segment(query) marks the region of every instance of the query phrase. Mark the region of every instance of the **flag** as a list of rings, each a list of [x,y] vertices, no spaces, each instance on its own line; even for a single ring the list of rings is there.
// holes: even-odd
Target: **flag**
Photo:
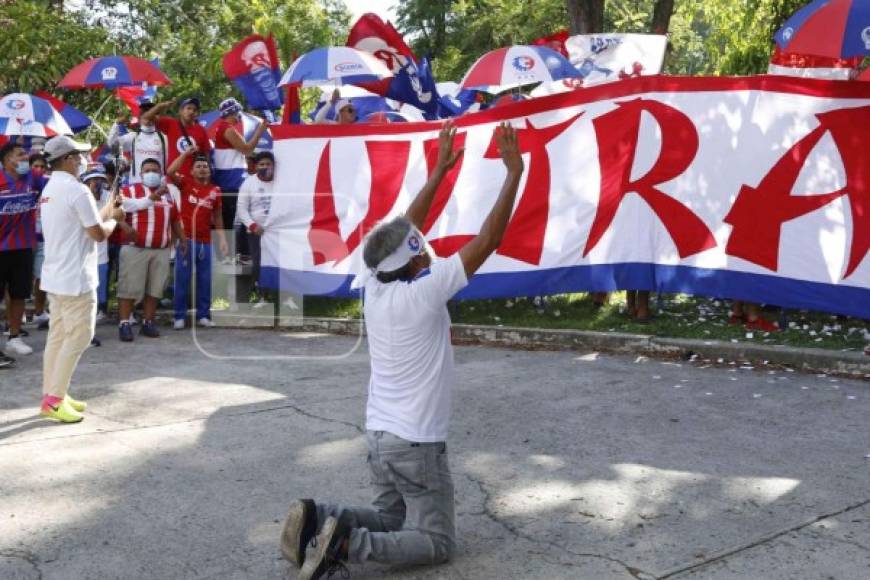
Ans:
[[[768,74],[772,74],[808,78],[818,78],[832,80],[849,80],[852,70],[857,68],[862,60],[860,57],[845,59],[839,59],[783,52],[776,44],[768,69]]]
[[[140,106],[142,102],[148,101],[155,102],[157,95],[157,89],[156,85],[149,85],[146,81],[140,85],[119,87],[115,89],[115,94],[118,99],[125,103],[133,116],[138,118],[141,115]],[[155,58],[150,61],[154,66],[159,68],[159,58]]]
[[[569,55],[565,43],[569,37],[569,33],[568,30],[562,30],[553,34],[539,38],[531,42],[530,44],[540,46],[544,46],[560,53],[568,59]]]
[[[425,57],[418,66],[416,57],[395,28],[375,14],[368,13],[361,16],[350,31],[347,46],[371,53],[384,62],[393,73],[394,77],[373,83],[368,83],[362,86],[373,93],[414,106],[422,110],[427,118],[437,118],[439,111],[439,99],[428,61]]]
[[[619,80],[623,78],[659,74],[662,68],[667,41],[667,35],[635,34],[589,34],[571,36],[565,42],[569,60],[581,73],[584,79],[584,86]]]
[[[278,85],[281,78],[280,64],[273,36],[250,35],[237,44],[223,56],[223,66],[225,74],[236,86],[242,94],[249,108],[263,111],[280,109],[284,104],[281,90]]]

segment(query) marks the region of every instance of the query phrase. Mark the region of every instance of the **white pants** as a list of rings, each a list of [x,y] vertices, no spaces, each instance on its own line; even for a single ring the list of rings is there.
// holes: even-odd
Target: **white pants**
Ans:
[[[97,305],[96,289],[77,296],[71,296],[48,293],[51,316],[50,325],[44,354],[43,369],[43,395],[50,395],[62,398],[66,395],[74,371],[82,354],[93,338],[95,329]]]

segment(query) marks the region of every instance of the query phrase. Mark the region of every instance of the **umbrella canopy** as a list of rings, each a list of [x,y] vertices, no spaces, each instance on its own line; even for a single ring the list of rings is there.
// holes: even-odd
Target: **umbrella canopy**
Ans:
[[[382,111],[378,112],[375,112],[368,115],[363,119],[363,122],[368,123],[382,123],[405,122],[409,122],[413,120],[401,113],[394,111]]]
[[[867,68],[858,76],[856,80],[865,81],[870,81],[870,68]]]
[[[4,96],[0,101],[0,134],[12,136],[50,137],[61,134],[73,134],[72,130],[59,112],[55,110],[49,102],[44,99],[25,93],[14,93]]]
[[[59,83],[57,87],[72,89],[91,89],[102,88],[113,89],[118,87],[147,84],[152,85],[166,85],[171,84],[170,79],[155,65],[137,57],[127,56],[107,56],[90,59],[74,67]]]
[[[466,74],[461,83],[462,88],[482,90],[493,93],[497,93],[507,89],[540,82],[550,82],[570,77],[577,77],[581,74],[567,59],[557,52],[542,46],[530,46],[520,45],[490,51],[479,58]]]
[[[281,79],[280,85],[300,84],[304,87],[328,84],[338,85],[345,84],[354,84],[378,81],[394,75],[384,63],[371,54],[348,47],[323,47],[301,55],[290,67]]]
[[[237,124],[236,128],[246,141],[252,137],[256,129],[263,120],[249,113],[242,112],[240,115],[241,119],[241,128]],[[218,110],[213,110],[199,115],[198,122],[205,127],[210,139],[215,139],[216,122],[220,119],[220,114]],[[270,150],[272,149],[272,138],[268,130],[261,137],[255,148]]]
[[[78,133],[86,129],[92,125],[92,120],[86,115],[74,107],[44,91],[37,91],[35,96],[46,100],[59,112],[74,133]]]
[[[870,0],[814,0],[795,13],[774,36],[777,45],[785,52],[834,58],[846,58],[870,56]]]

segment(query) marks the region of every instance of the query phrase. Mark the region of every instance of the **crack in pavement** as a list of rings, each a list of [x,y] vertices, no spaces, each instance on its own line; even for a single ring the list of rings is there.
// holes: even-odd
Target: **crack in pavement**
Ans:
[[[590,558],[606,560],[622,567],[632,576],[641,580],[654,580],[654,576],[611,556],[600,554],[580,552],[576,552],[559,543],[542,540],[526,534],[513,525],[497,516],[490,508],[491,495],[484,483],[467,473],[463,473],[467,479],[478,487],[480,492],[483,496],[483,511],[472,515],[483,515],[510,533],[516,538],[523,539],[537,545],[556,548],[570,555],[580,558]]]
[[[749,543],[722,551],[703,561],[681,566],[656,576],[656,580],[664,580],[697,570],[708,565],[745,551],[755,548],[793,532],[800,531],[813,524],[823,520],[841,515],[870,504],[870,498],[830,513],[826,513],[779,531],[769,533]]]
[[[0,557],[3,557],[22,560],[28,563],[35,571],[39,580],[42,580],[43,576],[38,557],[34,554],[26,550],[20,549],[0,549]]]

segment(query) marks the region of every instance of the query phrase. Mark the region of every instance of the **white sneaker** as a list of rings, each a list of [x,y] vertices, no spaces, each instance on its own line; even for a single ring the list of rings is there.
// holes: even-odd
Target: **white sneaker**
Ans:
[[[273,305],[269,302],[264,301],[266,300],[261,299],[253,305],[254,310],[255,309],[260,309],[264,308],[268,306],[272,306]]]
[[[129,322],[131,326],[135,326],[139,324],[139,321],[135,318],[134,314],[131,314],[129,318]]]
[[[28,355],[33,353],[33,349],[29,346],[19,337],[15,337],[7,340],[5,352],[10,355]]]
[[[98,311],[95,318],[96,322],[100,322],[104,320],[106,316],[104,312],[100,311]]]
[[[216,326],[214,322],[210,319],[205,317],[198,319],[198,324],[200,327],[211,328]]]
[[[174,322],[173,326],[174,330],[184,330],[185,326],[185,320],[183,319],[176,319]]]
[[[44,322],[49,322],[50,318],[50,315],[46,312],[44,312],[38,315],[35,315],[32,322],[37,325]]]

